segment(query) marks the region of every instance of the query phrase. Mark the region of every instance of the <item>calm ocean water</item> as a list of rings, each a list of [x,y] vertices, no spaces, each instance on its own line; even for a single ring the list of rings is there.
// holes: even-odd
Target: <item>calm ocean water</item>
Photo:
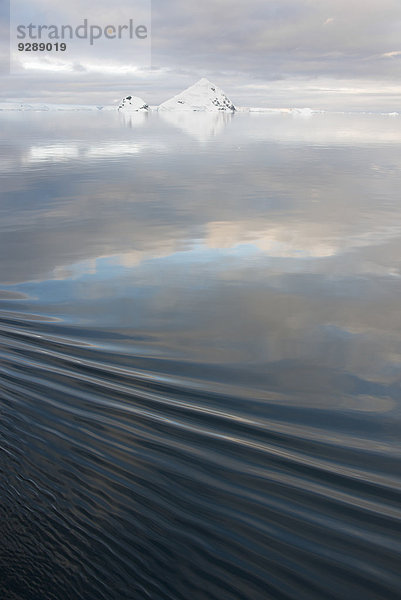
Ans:
[[[317,115],[307,118],[285,115],[122,115],[82,113],[2,113],[0,122],[0,597],[9,600],[388,600],[401,597],[401,443],[401,118],[369,115]]]

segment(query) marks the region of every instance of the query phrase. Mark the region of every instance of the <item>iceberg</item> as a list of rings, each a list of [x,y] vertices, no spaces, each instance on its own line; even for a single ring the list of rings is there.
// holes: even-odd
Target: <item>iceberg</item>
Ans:
[[[149,111],[149,106],[141,98],[129,95],[122,99],[118,107],[118,110],[126,111],[130,112],[145,111]]]
[[[159,111],[201,111],[216,112],[220,111],[229,112],[233,112],[237,109],[232,102],[220,88],[205,78],[202,78],[196,83],[177,95],[163,103],[159,107]]]

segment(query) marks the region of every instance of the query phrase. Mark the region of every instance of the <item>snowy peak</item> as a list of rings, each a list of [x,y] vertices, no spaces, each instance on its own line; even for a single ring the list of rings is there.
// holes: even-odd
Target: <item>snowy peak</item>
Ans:
[[[128,96],[123,98],[118,107],[118,110],[121,110],[130,112],[135,111],[133,112],[140,111],[148,111],[149,107],[141,98],[133,96]]]
[[[159,106],[159,110],[164,110],[173,111],[177,110],[184,111],[198,111],[219,112],[217,111],[232,112],[236,110],[233,103],[219,87],[215,85],[205,78],[202,78],[196,83],[185,90]]]

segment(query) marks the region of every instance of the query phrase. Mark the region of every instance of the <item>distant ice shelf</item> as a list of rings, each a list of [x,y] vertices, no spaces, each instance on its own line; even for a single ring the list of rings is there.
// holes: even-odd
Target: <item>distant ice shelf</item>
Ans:
[[[41,112],[56,111],[115,111],[117,107],[110,105],[89,105],[67,104],[54,104],[28,103],[8,102],[6,103],[0,103],[0,111],[13,111],[28,112],[37,111]]]

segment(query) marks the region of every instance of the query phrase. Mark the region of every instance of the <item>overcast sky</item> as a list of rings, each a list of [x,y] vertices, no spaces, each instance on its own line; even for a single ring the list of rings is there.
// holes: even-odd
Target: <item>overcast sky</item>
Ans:
[[[151,104],[158,104],[205,76],[222,88],[237,105],[278,106],[310,106],[314,108],[393,110],[401,110],[401,0],[252,0],[236,3],[226,0],[152,0],[152,66],[138,69],[128,44],[110,42],[107,55],[99,52],[97,65],[93,60],[93,55],[82,53],[71,69],[57,70],[30,69],[18,74],[8,75],[8,0],[1,0],[1,101],[35,101],[101,104],[118,102],[121,97],[130,93],[142,97]],[[68,16],[77,25],[87,16],[97,23],[110,16],[102,13],[102,4],[91,0],[69,0],[68,7],[60,8],[60,23],[65,23]],[[112,8],[113,22],[122,21],[136,3],[131,0],[120,0]],[[48,9],[55,18],[54,0],[30,0],[30,10],[43,15]]]

